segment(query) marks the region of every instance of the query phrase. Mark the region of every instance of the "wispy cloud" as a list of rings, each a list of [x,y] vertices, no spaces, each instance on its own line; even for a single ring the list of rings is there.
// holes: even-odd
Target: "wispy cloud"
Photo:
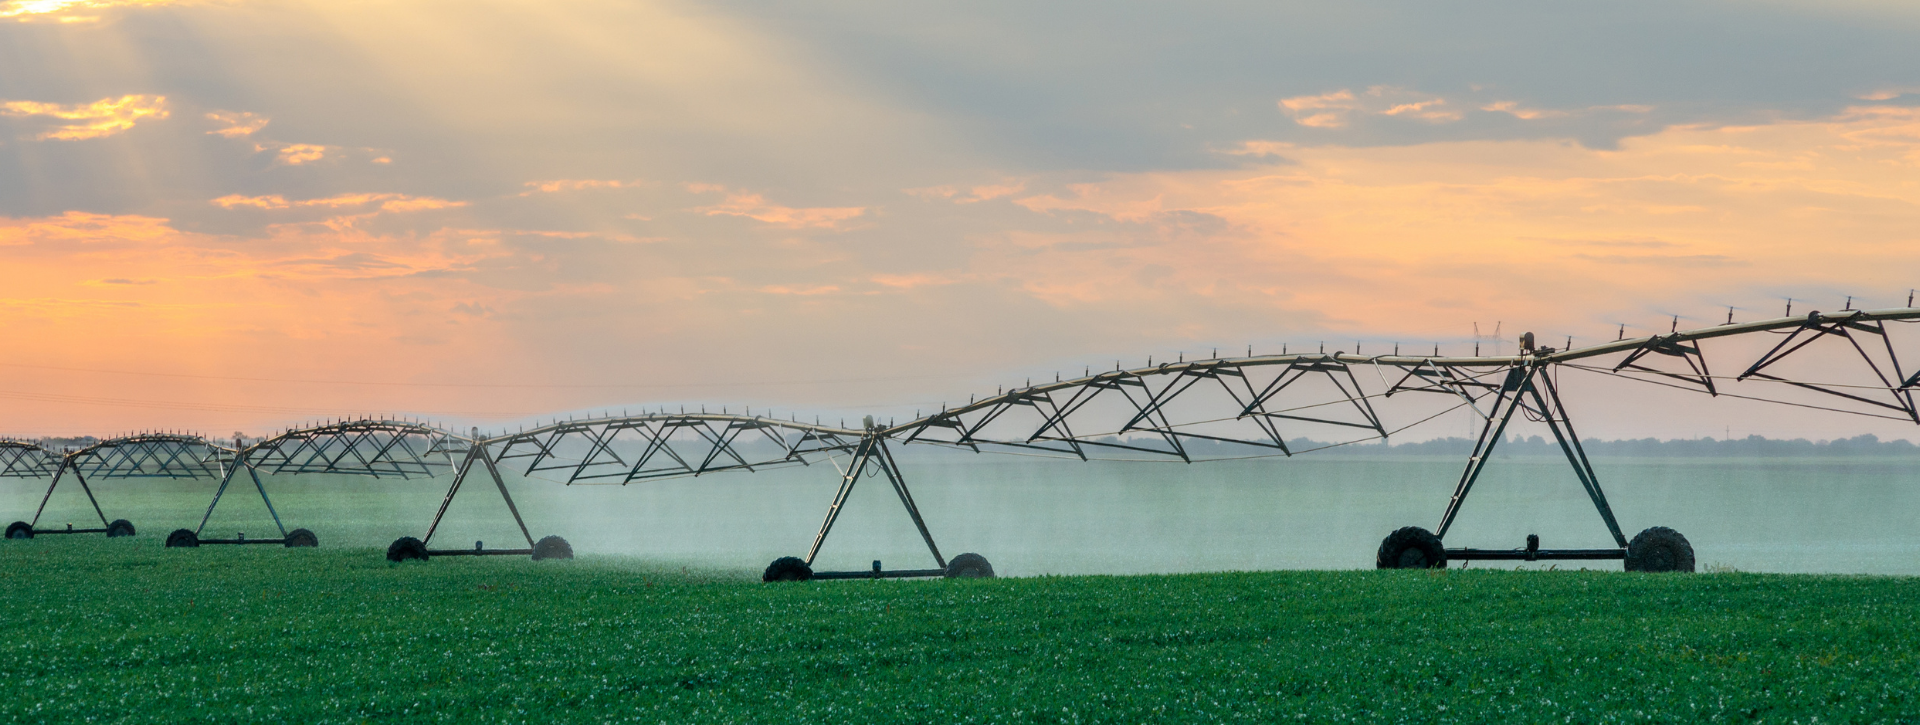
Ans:
[[[1679,267],[1733,267],[1750,266],[1749,262],[1727,255],[1713,254],[1691,255],[1635,254],[1574,254],[1573,258],[1587,261],[1614,264],[1654,265],[1663,269]]]
[[[1920,163],[1920,107],[1864,106],[1834,117],[1745,127],[1678,126],[1626,141],[1617,149],[1590,149],[1558,140],[1445,142],[1386,147],[1286,146],[1286,161],[1232,169],[1120,173],[1021,199],[1020,204],[1059,219],[1102,219],[1065,228],[1010,230],[985,245],[969,272],[1005,277],[1039,299],[1067,309],[1101,309],[1151,299],[1169,305],[1206,307],[1220,300],[1338,311],[1356,326],[1444,325],[1465,310],[1527,309],[1531,316],[1573,326],[1591,309],[1618,308],[1623,300],[1666,300],[1713,290],[1737,296],[1757,278],[1779,285],[1907,289],[1912,264],[1882,264],[1882,260],[1913,260],[1913,229],[1920,227],[1920,188],[1907,182]],[[1448,300],[1443,311],[1409,312],[1404,300]],[[1808,257],[1808,243],[1845,239]]]
[[[220,124],[220,128],[206,132],[209,134],[220,135],[227,138],[237,138],[251,135],[268,125],[269,121],[267,117],[248,112],[217,111],[206,114],[206,118]]]
[[[1529,241],[1536,241],[1552,245],[1598,248],[1622,248],[1639,249],[1670,248],[1682,245],[1662,239],[1644,238],[1594,239],[1529,237],[1523,239]]]
[[[1653,106],[1632,104],[1593,106],[1573,110],[1532,108],[1523,106],[1517,101],[1506,100],[1494,102],[1484,105],[1479,109],[1487,112],[1504,113],[1523,120],[1536,120],[1565,118],[1605,112],[1644,114],[1652,112]]]
[[[1347,125],[1347,116],[1360,107],[1351,91],[1345,89],[1320,95],[1300,96],[1279,100],[1279,107],[1291,114],[1298,125],[1323,128],[1338,128]]]
[[[958,283],[961,279],[949,275],[926,273],[913,273],[909,274],[879,274],[871,277],[871,281],[885,287],[904,290],[930,286],[943,286]]]
[[[0,19],[9,19],[23,22],[44,19],[67,23],[96,21],[100,18],[87,12],[122,7],[176,4],[182,0],[7,0],[0,3]]]
[[[725,195],[725,201],[719,204],[695,208],[690,210],[710,216],[733,216],[749,218],[777,226],[794,229],[810,228],[839,229],[843,223],[861,217],[866,211],[866,207],[791,207],[768,203],[762,195],[730,191],[722,185],[693,183],[685,185],[687,189],[695,194],[718,193]]]
[[[38,135],[38,140],[83,140],[105,137],[131,129],[137,123],[145,119],[159,120],[169,117],[165,96],[137,95],[126,95],[121,97],[104,99],[88,104],[65,105],[30,101],[0,101],[0,116],[19,117],[41,117],[74,122],[57,126]]]
[[[1883,101],[1895,99],[1904,95],[1920,93],[1920,86],[1895,86],[1880,89],[1855,96],[1861,100],[1874,101]]]
[[[283,164],[296,166],[320,160],[325,157],[328,151],[328,147],[321,145],[296,143],[280,146],[277,151],[277,161]],[[265,150],[264,146],[258,149]]]
[[[209,203],[228,209],[248,207],[266,210],[319,207],[334,208],[359,207],[377,203],[383,211],[398,212],[442,209],[466,206],[466,201],[453,201],[430,197],[419,197],[394,193],[360,193],[302,200],[289,200],[280,195],[247,196],[235,194],[212,199]]]
[[[1505,113],[1524,120],[1533,120],[1547,118],[1557,118],[1569,115],[1567,111],[1525,108],[1515,101],[1501,101],[1482,106],[1482,111]]]
[[[1390,86],[1373,86],[1360,93],[1345,89],[1317,95],[1300,96],[1283,99],[1278,102],[1280,109],[1290,115],[1298,125],[1319,128],[1342,128],[1348,126],[1355,115],[1376,115],[1411,118],[1434,123],[1457,121],[1463,117],[1461,113],[1451,109],[1444,98],[1403,88]]]
[[[158,243],[169,239],[174,233],[166,219],[134,215],[112,215],[75,211],[69,211],[57,216],[17,220],[0,217],[0,246],[46,243],[66,245],[105,242],[130,243]]]
[[[761,293],[802,296],[812,296],[830,294],[840,291],[840,287],[836,285],[772,285],[759,288]]]
[[[1014,195],[1025,191],[1027,187],[1025,182],[1017,179],[1011,179],[998,183],[973,186],[964,190],[960,186],[948,185],[904,189],[903,193],[925,199],[948,199],[957,204],[971,204]]]
[[[524,182],[527,190],[518,194],[523,197],[539,194],[546,194],[593,189],[613,189],[632,188],[650,184],[639,180],[623,180],[611,179],[607,180],[589,179],[560,179]]]

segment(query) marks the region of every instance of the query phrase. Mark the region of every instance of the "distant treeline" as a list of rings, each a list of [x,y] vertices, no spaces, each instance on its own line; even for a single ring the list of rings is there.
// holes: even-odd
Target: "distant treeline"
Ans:
[[[1920,447],[1906,440],[1881,441],[1872,433],[1851,438],[1813,441],[1805,439],[1773,439],[1755,435],[1744,438],[1723,440],[1711,438],[1664,440],[1649,438],[1604,441],[1596,438],[1582,439],[1582,448],[1591,456],[1654,457],[1807,457],[1830,456],[1920,456]],[[1452,437],[1412,443],[1384,444],[1376,442],[1353,444],[1320,451],[1315,455],[1411,455],[1462,456],[1471,452],[1474,440]],[[1559,446],[1553,439],[1537,436],[1513,437],[1500,443],[1495,450],[1495,455],[1563,455]],[[1189,454],[1204,456],[1247,455],[1248,447],[1207,441],[1188,443]],[[1335,444],[1303,438],[1288,440],[1288,447],[1295,451],[1327,447]]]
[[[57,437],[47,437],[35,439],[15,439],[19,440],[27,440],[38,444],[44,448],[57,451],[67,447],[78,448],[98,443],[101,439],[91,436],[65,438]]]
[[[1581,441],[1588,455],[1634,457],[1804,457],[1837,456],[1920,456],[1920,447],[1905,440],[1880,441],[1873,433],[1855,437],[1831,440],[1773,439],[1755,435],[1737,439],[1720,440],[1712,438],[1663,440],[1651,438],[1604,441],[1593,437]],[[1315,456],[1342,455],[1400,455],[1463,456],[1471,452],[1473,440],[1455,437],[1408,443],[1365,442],[1342,445],[1302,437],[1286,441],[1292,452],[1316,451]],[[1516,436],[1503,441],[1495,450],[1496,456],[1562,455],[1556,441],[1538,435],[1524,438]],[[1191,457],[1240,457],[1277,451],[1251,446],[1205,440],[1187,440],[1183,444]],[[100,441],[95,437],[49,438],[34,441],[46,448],[83,447]],[[1142,437],[1129,439],[1129,444],[1154,449],[1165,449],[1161,439]],[[737,443],[744,449],[773,449],[771,443],[752,440]],[[912,449],[920,452],[932,448],[915,445]],[[1106,453],[1125,454],[1120,449],[1109,449]],[[1107,437],[1105,442],[1120,442],[1117,438]]]

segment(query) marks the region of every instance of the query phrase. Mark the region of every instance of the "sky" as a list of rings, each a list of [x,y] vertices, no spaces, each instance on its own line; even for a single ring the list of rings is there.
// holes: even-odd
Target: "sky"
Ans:
[[[1477,329],[1589,342],[1785,311],[1904,305],[1920,271],[1920,8],[1895,2],[856,3],[179,0],[0,0],[0,435],[102,435],[137,429],[263,432],[311,420],[368,413],[491,427],[592,411],[703,404],[826,416],[901,415],[1061,370],[1287,345],[1432,345],[1467,353]],[[1611,437],[1914,435],[1914,425],[1713,406],[1668,390],[1616,395],[1594,387],[1589,434]]]

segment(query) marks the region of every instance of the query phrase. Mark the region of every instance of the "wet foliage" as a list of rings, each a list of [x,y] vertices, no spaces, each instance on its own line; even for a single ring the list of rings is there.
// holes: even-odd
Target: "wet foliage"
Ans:
[[[1674,721],[1883,722],[1911,719],[1920,703],[1920,579],[1737,574],[1639,575],[1616,572],[1373,571],[760,584],[752,572],[690,572],[621,559],[546,561],[462,558],[389,565],[378,551],[241,547],[168,550],[151,534],[127,539],[56,537],[0,543],[0,722],[375,721],[434,722],[1273,722],[1670,722]]]

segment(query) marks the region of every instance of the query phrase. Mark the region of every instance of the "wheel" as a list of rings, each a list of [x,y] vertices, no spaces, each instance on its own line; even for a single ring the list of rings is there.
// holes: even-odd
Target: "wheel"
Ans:
[[[547,536],[536,542],[533,548],[532,555],[532,560],[555,559],[573,559],[573,552],[569,543],[560,536]]]
[[[27,522],[21,521],[16,521],[9,525],[6,530],[6,538],[11,539],[32,539],[34,536],[34,531],[32,525]]]
[[[287,534],[284,540],[284,546],[289,548],[298,547],[318,547],[317,536],[310,530],[303,528],[297,528]]]
[[[995,578],[995,573],[991,565],[985,557],[975,553],[963,553],[948,562],[945,578]]]
[[[200,545],[197,535],[194,531],[182,528],[175,530],[168,535],[165,544],[166,548],[196,548]]]
[[[429,557],[426,547],[422,541],[416,538],[408,536],[395,540],[388,548],[386,558],[391,562],[400,562],[410,560],[428,561]]]
[[[1376,566],[1380,569],[1404,569],[1445,568],[1447,564],[1446,552],[1440,539],[1432,533],[1420,527],[1404,527],[1393,532],[1384,539],[1377,553]]]
[[[1625,564],[1626,571],[1655,572],[1695,572],[1695,559],[1693,549],[1687,539],[1675,530],[1665,527],[1651,527],[1637,534],[1629,544]]]
[[[135,527],[130,521],[123,519],[113,520],[107,527],[105,535],[111,538],[116,537],[130,537],[135,535]]]
[[[795,557],[782,557],[775,560],[768,566],[763,574],[763,582],[805,581],[811,578],[812,570],[802,559]]]

